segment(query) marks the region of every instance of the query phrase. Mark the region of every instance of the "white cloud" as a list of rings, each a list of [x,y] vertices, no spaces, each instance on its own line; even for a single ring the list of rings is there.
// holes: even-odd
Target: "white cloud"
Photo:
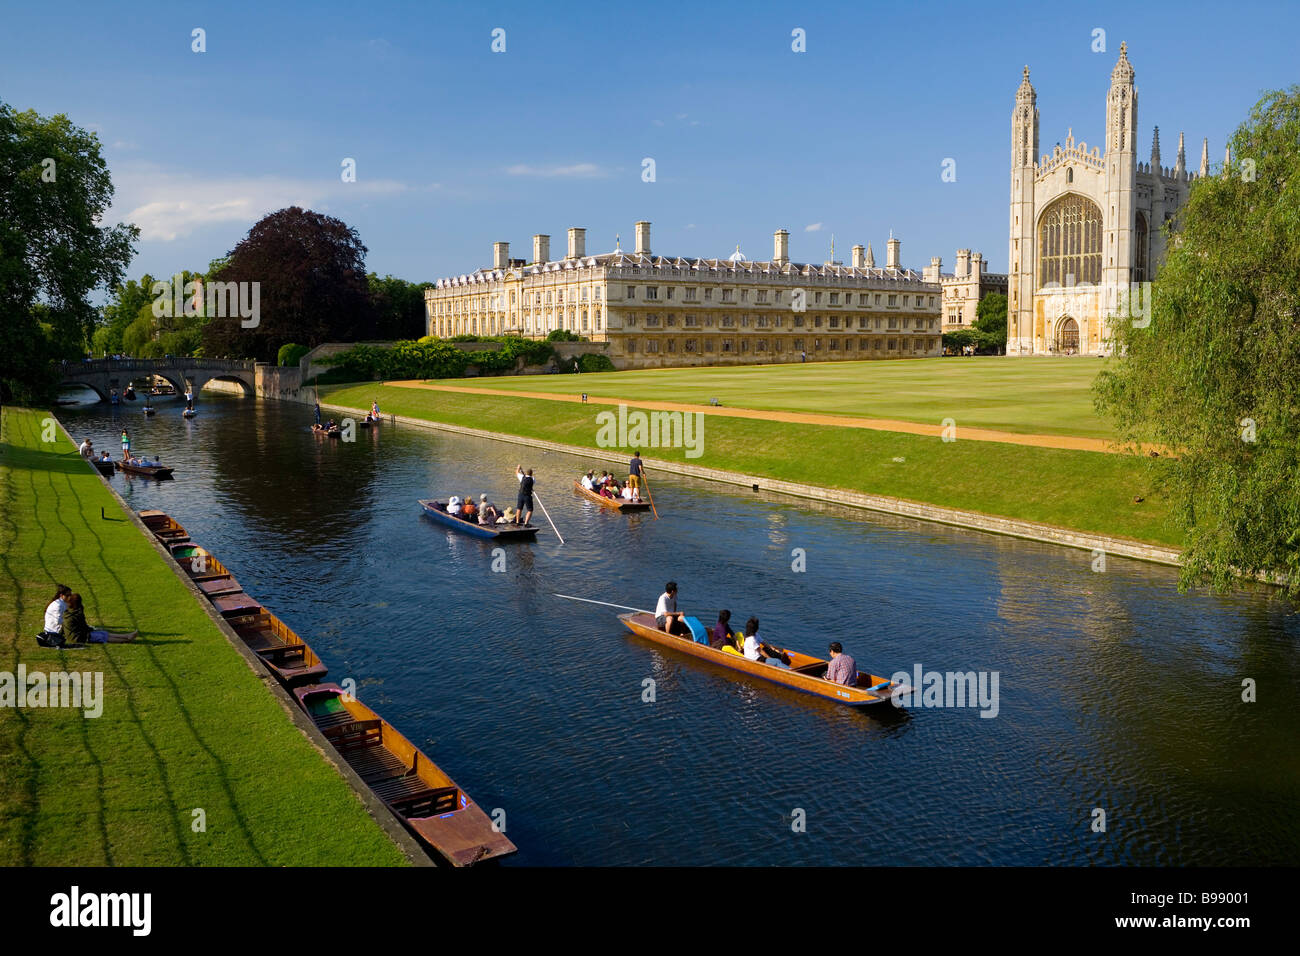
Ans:
[[[414,191],[411,187],[393,180],[360,180],[354,183],[269,177],[202,178],[175,174],[144,166],[124,170],[115,175],[116,199],[107,219],[134,223],[140,227],[142,240],[174,241],[206,226],[232,222],[251,224],[270,212],[292,205],[323,211],[329,208],[331,200],[336,204],[354,196],[390,197]],[[439,188],[437,184],[419,187],[420,191]]]
[[[686,226],[686,229],[691,230],[695,229],[697,224],[691,223]]]
[[[816,222],[805,226],[805,232],[817,232],[822,230],[824,223],[820,222]]]
[[[602,178],[609,174],[595,163],[578,163],[565,166],[551,166],[545,167],[526,164],[517,164],[507,167],[506,171],[509,176],[524,176],[548,178]]]

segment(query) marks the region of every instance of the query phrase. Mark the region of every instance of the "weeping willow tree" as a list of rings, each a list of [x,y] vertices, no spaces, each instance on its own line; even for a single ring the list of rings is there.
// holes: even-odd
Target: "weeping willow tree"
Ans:
[[[1267,94],[1230,139],[1232,160],[1217,174],[1194,182],[1169,239],[1167,259],[1156,281],[1149,325],[1119,323],[1116,332],[1120,358],[1096,380],[1095,399],[1098,410],[1113,419],[1123,439],[1166,446],[1175,458],[1159,471],[1187,541],[1182,583],[1229,587],[1240,574],[1281,573],[1292,596],[1300,594],[1300,86]]]

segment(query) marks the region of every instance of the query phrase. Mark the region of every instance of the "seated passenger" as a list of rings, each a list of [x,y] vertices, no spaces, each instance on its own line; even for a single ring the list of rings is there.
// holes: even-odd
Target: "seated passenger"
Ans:
[[[580,479],[583,489],[595,491],[594,470],[590,470]]]
[[[461,508],[460,514],[462,518],[473,519],[477,519],[478,510],[471,496],[467,496]]]
[[[516,518],[516,512],[514,508],[508,505],[501,517],[497,519],[497,524],[510,524],[515,522]]]
[[[494,503],[488,501],[486,494],[481,494],[480,498],[478,519],[480,524],[491,525],[495,525],[500,514]]]
[[[710,646],[716,649],[721,649],[731,638],[729,623],[731,612],[725,609],[719,612],[718,620],[711,632]]]
[[[446,509],[448,514],[455,515],[461,514],[462,504],[460,497],[453,495],[448,500],[447,507]]]

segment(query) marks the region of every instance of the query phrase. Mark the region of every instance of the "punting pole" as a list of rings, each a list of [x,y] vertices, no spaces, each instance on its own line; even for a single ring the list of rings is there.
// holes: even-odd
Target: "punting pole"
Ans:
[[[657,508],[655,507],[652,494],[649,487],[648,480],[643,465],[640,477],[646,488],[647,495],[652,507],[652,511],[657,521],[658,519]]]
[[[589,603],[648,614],[653,612],[645,610],[606,602],[555,593],[554,596],[574,601]]]
[[[541,508],[556,535],[562,545],[565,543],[563,538],[560,534],[544,505],[541,501],[539,496],[534,490],[533,494],[538,504]]]

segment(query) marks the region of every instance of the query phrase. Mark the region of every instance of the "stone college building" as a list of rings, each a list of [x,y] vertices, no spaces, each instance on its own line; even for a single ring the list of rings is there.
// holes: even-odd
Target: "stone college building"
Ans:
[[[1035,161],[1039,148],[1039,115],[1027,65],[1016,96],[1012,122],[1012,141],[1007,351],[1009,355],[1068,354],[1105,354],[1109,349],[1106,316],[1125,313],[1134,285],[1150,281],[1166,252],[1161,228],[1186,201],[1191,180],[1208,175],[1208,140],[1204,141],[1198,175],[1186,169],[1183,137],[1180,132],[1175,166],[1162,167],[1158,129],[1154,132],[1149,163],[1137,162],[1138,92],[1123,43],[1106,98],[1105,151],[1073,140],[1072,132],[1048,154]]]
[[[853,246],[851,265],[831,260],[821,265],[790,262],[787,230],[777,230],[770,261],[750,261],[738,251],[726,259],[692,259],[651,254],[649,221],[635,223],[635,250],[587,255],[584,228],[570,228],[566,256],[552,260],[549,235],[534,235],[531,260],[511,259],[507,242],[494,243],[494,264],[468,275],[438,280],[424,295],[430,336],[514,334],[539,339],[559,329],[609,344],[607,354],[617,369],[937,356],[941,353],[940,285],[899,264],[900,241],[890,236],[885,267],[877,268],[870,247]]]

